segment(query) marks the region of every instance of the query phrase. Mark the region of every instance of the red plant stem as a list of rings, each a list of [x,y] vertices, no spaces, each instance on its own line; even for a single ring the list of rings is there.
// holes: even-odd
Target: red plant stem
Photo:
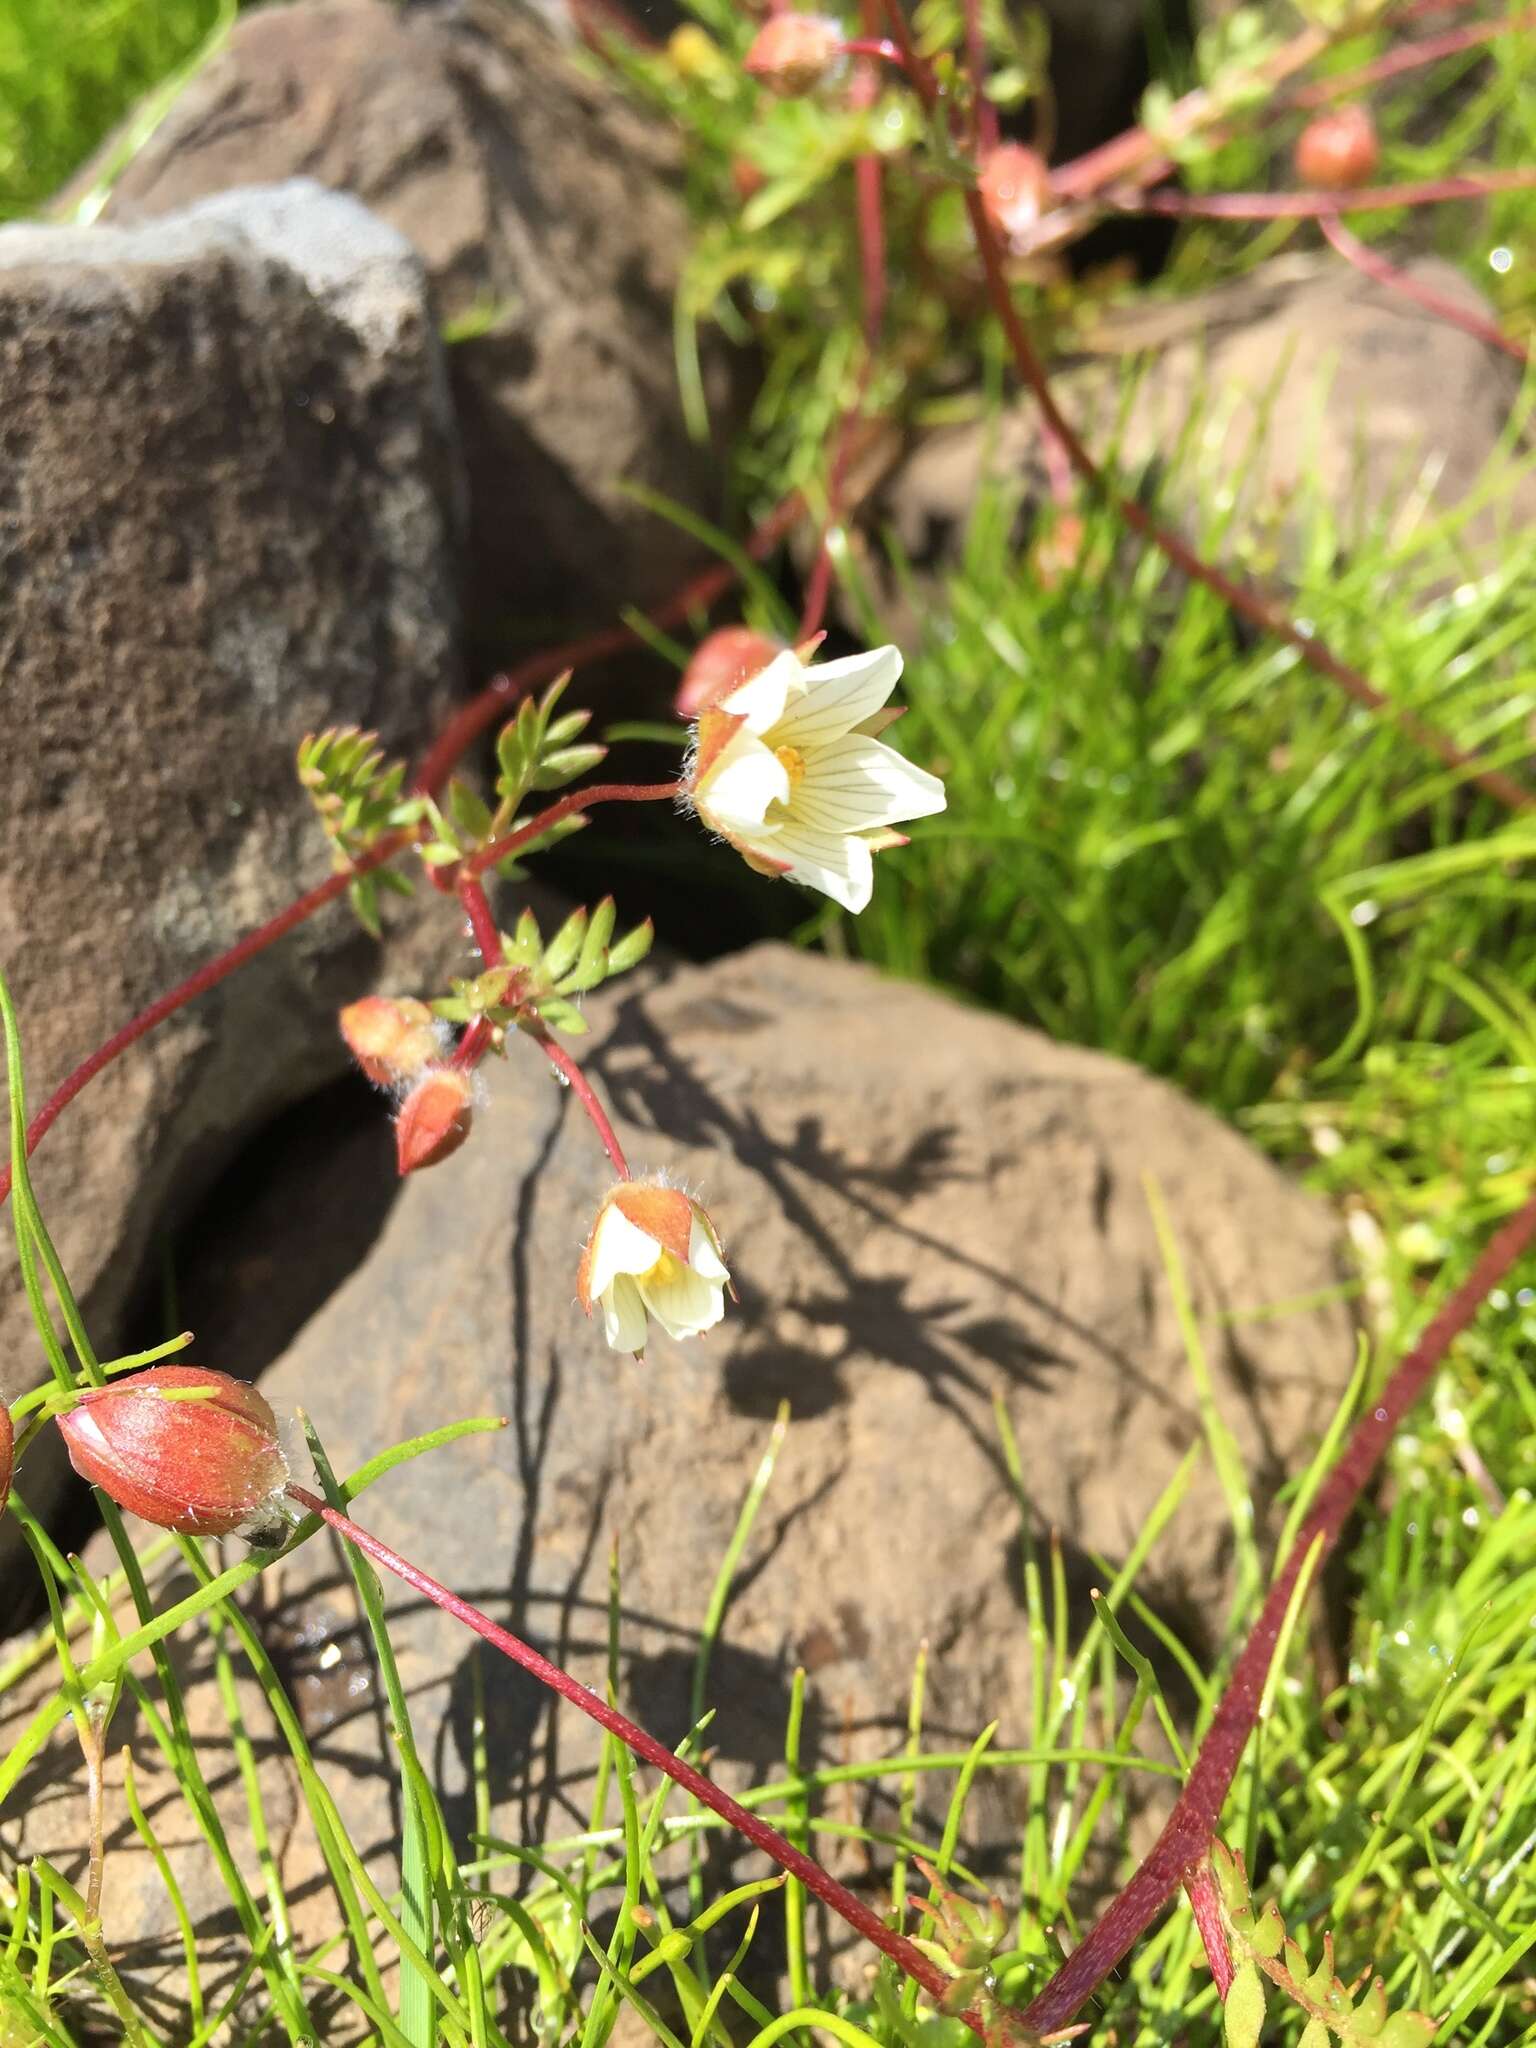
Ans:
[[[413,791],[436,794],[468,747],[530,690],[572,668],[622,652],[638,643],[638,636],[631,626],[620,624],[535,655],[491,681],[453,716],[424,756],[411,783]],[[647,616],[653,625],[666,629],[711,604],[739,579],[735,565],[722,562],[700,573]],[[802,508],[798,492],[788,495],[751,534],[743,551],[755,561],[766,556],[795,522]]]
[[[887,295],[886,249],[883,208],[883,170],[877,154],[861,154],[854,162],[855,212],[860,254],[865,355],[852,403],[842,416],[836,431],[828,483],[827,511],[815,561],[807,581],[798,635],[802,645],[822,628],[831,585],[832,557],[828,538],[841,517],[848,467],[880,345]],[[878,76],[872,64],[859,66],[849,92],[850,103],[858,108],[872,105],[878,93]],[[864,0],[865,44],[881,50],[897,47],[878,35],[880,0]],[[898,49],[895,60],[906,66]]]
[[[1317,82],[1290,95],[1289,109],[1308,110],[1365,90],[1377,84],[1511,33],[1536,27],[1536,12],[1474,24],[1392,48],[1361,67]]]
[[[383,865],[415,840],[416,831],[407,829],[388,835],[349,867],[301,897],[132,1018],[67,1076],[29,1123],[25,1150],[29,1158],[59,1115],[94,1078],[165,1019],[213,987],[342,894],[354,880]],[[0,1203],[10,1194],[13,1170],[9,1164],[0,1169]]]
[[[1192,1867],[1184,1876],[1183,1883],[1206,1954],[1218,1997],[1224,2002],[1233,1980],[1234,1971],[1221,1910],[1220,1898],[1209,1860],[1203,1860]]]
[[[1405,735],[1507,807],[1518,812],[1536,808],[1536,797],[1504,772],[1482,766],[1444,734],[1390,700],[1362,675],[1267,601],[1252,586],[1204,560],[1176,531],[1163,525],[1138,502],[1113,489],[1058,406],[1045,371],[1009,292],[999,245],[978,194],[972,189],[965,197],[974,237],[983,263],[990,299],[1012,350],[1019,373],[1039,405],[1046,428],[1056,434],[1078,474],[1112,504],[1127,525],[1158,548],[1175,566],[1219,596],[1232,610],[1258,628],[1292,646],[1313,669],[1329,678],[1357,702],[1393,721]]]
[[[1406,736],[1515,812],[1536,809],[1536,796],[1500,770],[1483,767],[1444,734],[1385,697],[1367,678],[1263,598],[1256,589],[1204,560],[1176,531],[1162,524],[1138,502],[1113,488],[1057,404],[1047,374],[1008,288],[1001,247],[978,192],[970,187],[964,195],[973,235],[983,265],[989,298],[1012,352],[1019,375],[1038,403],[1046,431],[1054,432],[1083,481],[1109,502],[1128,526],[1159,549],[1182,572],[1213,591],[1232,610],[1263,631],[1294,647],[1311,668],[1331,679],[1354,700],[1394,722]],[[899,0],[886,0],[893,33],[902,45],[917,92],[931,112],[938,110],[939,98],[933,75],[914,47]]]
[[[1421,182],[1338,191],[1305,191],[1289,193],[1220,193],[1200,195],[1169,191],[1134,192],[1110,191],[1100,194],[1093,203],[1102,211],[1120,214],[1151,214],[1174,217],[1266,220],[1333,216],[1343,212],[1373,211],[1487,197],[1502,192],[1536,186],[1536,166],[1523,166]]]
[[[681,793],[682,784],[675,780],[658,784],[600,784],[572,791],[517,829],[490,843],[465,860],[460,870],[460,889],[466,879],[471,881],[566,818],[606,802],[641,802],[673,800]]]
[[[1420,1397],[1457,1336],[1468,1326],[1485,1298],[1536,1239],[1535,1196],[1491,1238],[1473,1268],[1395,1371],[1322,1485],[1244,1645],[1178,1801],[1148,1857],[1058,1973],[1027,2008],[1025,2023],[1045,2033],[1064,2024],[1122,1959],[1171,1894],[1206,1855],[1228,1790],[1256,1721],[1271,1663],[1302,1569],[1320,1570],[1399,1425]]]
[[[1053,170],[1052,190],[1061,198],[1085,198],[1113,180],[1133,177],[1146,182],[1167,175],[1173,166],[1159,142],[1138,125]],[[1320,28],[1306,28],[1276,52],[1262,68],[1263,81],[1275,86],[1328,49],[1332,37]],[[1165,131],[1181,136],[1192,134],[1225,114],[1222,103],[1205,88],[1198,88],[1179,99],[1168,112],[1162,125]]]
[[[975,107],[977,149],[983,156],[996,148],[999,138],[998,114],[986,91],[987,63],[980,0],[964,0],[966,61]]]
[[[618,1739],[637,1756],[667,1776],[773,1860],[920,1984],[936,2002],[943,1999],[950,1980],[908,1940],[888,1927],[871,1908],[755,1814],[739,1804],[704,1775],[578,1681],[364,1529],[301,1486],[289,1484],[286,1494],[307,1512],[318,1516],[366,1555],[471,1630]]]
[[[1137,125],[1052,171],[1052,187],[1062,199],[1083,198],[1115,180],[1129,178],[1142,185],[1167,175],[1175,166],[1147,130]],[[1279,86],[1326,51],[1341,33],[1309,26],[1276,51],[1258,70],[1259,81],[1272,87]],[[1164,130],[1186,137],[1229,118],[1230,110],[1206,88],[1197,88],[1176,101],[1162,124]],[[1394,25],[1401,26],[1423,14],[1472,4],[1472,0],[1422,0],[1396,16]],[[1304,104],[1298,97],[1275,103],[1274,113]]]
[[[906,67],[905,60],[898,46],[888,38],[878,37],[861,37],[845,40],[838,46],[842,54],[867,57],[886,61],[905,71]]]
[[[594,1127],[621,1179],[632,1179],[631,1171],[621,1145],[600,1100],[579,1065],[556,1040],[544,1033],[534,1033],[535,1039],[559,1074],[566,1080]]]
[[[1501,350],[1523,364],[1529,360],[1527,349],[1492,322],[1405,273],[1382,254],[1353,235],[1337,218],[1324,217],[1318,222],[1322,233],[1338,254],[1366,276],[1419,305],[1434,316],[1460,328],[1488,346]]]
[[[472,877],[464,875],[459,882],[458,893],[485,969],[502,964],[503,956],[500,935],[483,885]],[[472,1023],[455,1051],[453,1065],[472,1071],[489,1047],[495,1027],[483,1015]]]

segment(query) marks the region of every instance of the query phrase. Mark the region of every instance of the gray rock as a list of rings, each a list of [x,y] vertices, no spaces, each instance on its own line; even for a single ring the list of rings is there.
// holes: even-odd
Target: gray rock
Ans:
[[[32,1107],[127,1019],[328,873],[326,845],[297,789],[292,752],[305,732],[335,722],[377,726],[403,751],[425,740],[459,683],[449,510],[458,474],[442,369],[419,265],[405,240],[350,199],[303,183],[226,197],[213,207],[137,229],[10,228],[0,234],[0,397],[7,454],[0,517],[0,687],[11,744],[0,750],[0,956],[20,1009]],[[104,1349],[172,1203],[187,1200],[249,1132],[343,1066],[333,1011],[382,967],[344,906],[330,911],[164,1026],[101,1077],[51,1132],[34,1161],[43,1207]],[[18,1289],[8,1225],[0,1249],[0,1396],[12,1397],[47,1373]],[[38,1508],[52,1489],[41,1458],[27,1481]]]
[[[1115,445],[1121,476],[1159,475],[1183,444],[1193,416],[1205,427],[1171,478],[1170,507],[1192,529],[1201,497],[1236,494],[1222,537],[1223,560],[1252,559],[1263,570],[1290,558],[1310,503],[1328,509],[1344,548],[1386,517],[1429,519],[1462,503],[1501,455],[1521,381],[1515,364],[1487,344],[1333,258],[1277,258],[1236,283],[1177,303],[1134,306],[1101,322],[1095,336],[1100,361],[1067,361],[1052,378],[1061,406],[1098,455]],[[894,466],[871,502],[872,531],[889,522],[910,554],[931,568],[952,559],[984,479],[1002,480],[1035,503],[1047,496],[1037,407],[1026,399],[995,422],[938,430],[917,440]],[[1536,506],[1532,484],[1512,464],[1501,488],[1465,521],[1460,536],[1469,562],[1487,561]],[[1403,265],[1408,276],[1490,322],[1493,310],[1452,265],[1420,257]],[[1129,406],[1122,405],[1126,363],[1145,357]]]
[[[112,187],[106,214],[126,220],[164,212],[226,187],[306,175],[356,195],[410,239],[429,271],[437,316],[461,331],[448,355],[472,487],[470,615],[489,633],[552,636],[557,626],[667,595],[697,559],[696,543],[622,495],[623,484],[645,485],[701,510],[714,510],[716,465],[687,435],[673,369],[672,297],[686,236],[674,146],[613,87],[579,68],[545,17],[521,0],[462,0],[405,8],[383,0],[309,0],[247,11]]]
[[[993,1397],[1005,1402],[1018,1435],[1037,1536],[1058,1530],[1074,1597],[1115,1568],[1202,1425],[1143,1183],[1155,1176],[1182,1246],[1223,1417],[1236,1436],[1262,1504],[1315,1440],[1353,1359],[1349,1320],[1337,1305],[1249,1320],[1240,1313],[1313,1295],[1336,1279],[1334,1221],[1224,1125],[1133,1068],[857,969],[770,946],[595,1002],[589,1069],[607,1091],[635,1168],[668,1167],[705,1194],[728,1243],[742,1302],[703,1343],[653,1342],[642,1365],[609,1353],[573,1306],[575,1258],[609,1175],[581,1113],[523,1047],[457,1157],[407,1185],[369,1255],[262,1382],[278,1409],[305,1406],[342,1470],[389,1443],[463,1415],[505,1413],[511,1425],[399,1470],[363,1499],[359,1519],[593,1683],[603,1683],[609,1539],[622,1559],[622,1704],[669,1743],[686,1733],[694,1662],[712,1582],[781,1399],[793,1417],[709,1670],[713,1769],[731,1785],[776,1773],[793,1668],[809,1672],[806,1753],[826,1762],[900,1751],[914,1656],[928,1642],[927,1744],[962,1748],[995,1716],[1001,1745],[1026,1735],[1031,1654],[1020,1592],[1020,1510],[1002,1460]],[[335,1554],[319,1543],[284,1565],[258,1610],[357,1842],[390,1872],[395,1830],[376,1679]],[[499,1831],[529,1845],[585,1825],[595,1747],[591,1725],[488,1656],[491,1771]],[[433,1608],[390,1588],[394,1635],[420,1738],[463,1829],[471,1694],[468,1639]],[[1195,1640],[1220,1628],[1230,1576],[1231,1523],[1206,1461],[1153,1556],[1142,1587]],[[165,1897],[126,1828],[113,1825],[105,1926],[139,1968],[174,1971],[178,1952]],[[78,1863],[78,1762],[61,1739],[0,1821],[7,1856],[42,1850]],[[333,1931],[336,1908],[283,1761],[265,1754],[270,1784],[301,1943]],[[1018,1772],[979,1779],[962,1840],[971,1867],[1005,1868],[1016,1849],[1026,1789]],[[195,1845],[179,1847],[176,1864],[226,1973],[212,1873]],[[225,1740],[202,1645],[180,1649],[210,1759]],[[313,1202],[341,1201],[365,1167],[355,1150],[314,1169]],[[950,1783],[925,1781],[919,1832],[937,1840]],[[891,1826],[897,1788],[887,1780],[849,1806]],[[0,1701],[0,1746],[34,1703],[25,1690]],[[851,1883],[872,1881],[865,1858],[821,1838]],[[168,1793],[146,1741],[134,1737],[143,1784]],[[235,1786],[219,1795],[243,1830]]]

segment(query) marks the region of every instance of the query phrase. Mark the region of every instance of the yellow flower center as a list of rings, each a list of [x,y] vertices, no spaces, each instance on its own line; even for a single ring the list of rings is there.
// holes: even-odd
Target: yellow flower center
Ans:
[[[640,1277],[649,1285],[664,1286],[674,1283],[683,1270],[682,1263],[671,1251],[663,1249],[653,1266]]]
[[[788,776],[792,795],[805,773],[806,767],[804,755],[800,749],[790,745],[781,745],[774,750],[776,758],[784,767]]]

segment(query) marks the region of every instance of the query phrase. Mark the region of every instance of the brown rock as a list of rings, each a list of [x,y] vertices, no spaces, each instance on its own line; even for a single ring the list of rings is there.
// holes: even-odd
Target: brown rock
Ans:
[[[453,697],[458,672],[447,509],[455,478],[450,421],[419,267],[405,242],[351,200],[301,185],[244,195],[142,230],[10,228],[0,235],[0,379],[6,458],[0,525],[0,644],[9,743],[0,749],[0,956],[20,1012],[32,1108],[126,1020],[329,872],[325,843],[297,789],[292,753],[306,730],[344,721],[381,727],[403,751],[422,741]],[[187,1199],[245,1134],[346,1064],[333,1012],[379,969],[379,954],[340,906],[174,1018],[101,1078],[53,1130],[34,1163],[43,1208],[104,1350],[173,1199]],[[46,1378],[46,1364],[18,1288],[9,1221],[0,1238],[0,1398]],[[47,1507],[42,1459],[27,1461],[32,1506]]]
[[[227,187],[303,175],[356,195],[415,244],[427,268],[439,317],[459,333],[448,356],[471,482],[471,616],[489,632],[542,644],[560,625],[663,596],[682,580],[697,551],[675,526],[623,498],[621,485],[644,485],[702,509],[712,502],[711,461],[685,430],[674,371],[671,301],[686,234],[670,140],[611,87],[580,71],[545,19],[518,0],[466,0],[409,9],[381,0],[307,0],[247,11],[111,189],[108,218],[141,219]]]
[[[1183,1249],[1223,1417],[1234,1432],[1262,1503],[1315,1439],[1353,1356],[1349,1321],[1337,1307],[1250,1321],[1235,1313],[1312,1294],[1335,1279],[1334,1223],[1229,1129],[1140,1071],[857,969],[770,946],[593,1003],[592,1061],[636,1169],[666,1165],[700,1188],[725,1233],[742,1303],[707,1341],[678,1347],[658,1335],[642,1366],[610,1353],[572,1307],[575,1256],[609,1175],[586,1121],[529,1056],[515,1061],[458,1157],[406,1186],[367,1259],[261,1383],[276,1407],[303,1404],[343,1470],[389,1443],[463,1415],[505,1412],[511,1425],[400,1469],[363,1498],[360,1519],[596,1685],[605,1669],[608,1542],[616,1535],[622,1564],[622,1704],[662,1738],[682,1738],[709,1590],[781,1399],[793,1418],[708,1671],[713,1767],[729,1783],[776,1774],[793,1667],[809,1671],[806,1754],[824,1762],[900,1751],[913,1658],[928,1641],[927,1744],[962,1748],[995,1716],[1000,1745],[1026,1738],[1031,1657],[1020,1593],[1020,1522],[991,1403],[1003,1399],[1017,1431],[1038,1534],[1058,1528],[1075,1597],[1115,1568],[1201,1426],[1142,1177],[1155,1176]],[[396,1834],[377,1683],[352,1594],[331,1551],[316,1543],[268,1577],[261,1613],[350,1830],[388,1881]],[[500,1832],[529,1845],[586,1825],[593,1729],[493,1656],[486,1659],[492,1784]],[[395,1640],[423,1752],[435,1761],[455,1827],[465,1828],[471,1661],[467,1638],[435,1610],[390,1588]],[[1207,1460],[1152,1558],[1142,1589],[1195,1640],[1219,1628],[1230,1574],[1231,1526]],[[8,1855],[45,1851],[78,1866],[78,1767],[63,1739],[38,1763],[0,1824]],[[113,1826],[106,1928],[141,1970],[176,1968],[168,1904],[126,1828]],[[257,1716],[274,1809],[295,1816],[281,1846],[301,1942],[332,1931],[336,1909],[283,1757]],[[1018,1772],[980,1777],[962,1840],[971,1867],[1005,1869],[1016,1849],[1026,1789]],[[228,1744],[197,1640],[179,1645],[211,1769]],[[177,1869],[227,1970],[207,1855],[180,1828]],[[896,1786],[890,1780],[828,1807],[892,1825]],[[949,1781],[924,1784],[918,1831],[936,1841]],[[0,1702],[0,1747],[35,1701],[24,1690]],[[158,1796],[172,1797],[140,1733],[134,1751]],[[333,1187],[352,1186],[359,1159],[335,1157]],[[870,1870],[852,1850],[835,1852],[854,1883]]]

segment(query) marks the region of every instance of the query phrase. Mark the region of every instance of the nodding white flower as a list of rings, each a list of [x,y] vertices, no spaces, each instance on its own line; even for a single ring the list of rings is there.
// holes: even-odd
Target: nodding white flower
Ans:
[[[790,649],[700,716],[690,795],[700,821],[736,847],[754,868],[814,886],[853,913],[867,907],[873,888],[873,851],[907,842],[892,826],[945,809],[943,784],[875,737],[898,713],[884,708],[902,672],[902,654],[892,645],[809,667]]]
[[[703,1207],[682,1191],[655,1181],[622,1181],[604,1198],[578,1269],[577,1290],[581,1307],[590,1316],[595,1304],[602,1308],[605,1336],[612,1349],[642,1354],[650,1316],[676,1340],[702,1334],[721,1320],[729,1277],[718,1234]]]

